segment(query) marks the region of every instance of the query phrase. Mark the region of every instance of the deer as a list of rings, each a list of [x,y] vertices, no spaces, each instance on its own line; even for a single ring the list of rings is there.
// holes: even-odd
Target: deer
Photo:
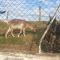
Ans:
[[[34,31],[35,33],[36,31],[36,30],[34,26],[30,23],[24,20],[18,19],[13,19],[7,23],[9,26],[9,27],[6,32],[5,34],[5,38],[7,38],[9,32],[11,32],[11,34],[14,38],[15,37],[13,33],[14,29],[19,29],[19,31],[18,38],[23,31],[23,36],[25,36],[26,29],[28,28]]]

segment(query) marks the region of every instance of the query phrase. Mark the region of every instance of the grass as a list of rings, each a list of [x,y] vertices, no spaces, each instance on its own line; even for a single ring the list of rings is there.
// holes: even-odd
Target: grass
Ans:
[[[6,39],[6,38],[1,36],[0,39],[0,44],[24,44],[24,42],[20,37],[20,39],[15,37],[15,38],[10,37]]]

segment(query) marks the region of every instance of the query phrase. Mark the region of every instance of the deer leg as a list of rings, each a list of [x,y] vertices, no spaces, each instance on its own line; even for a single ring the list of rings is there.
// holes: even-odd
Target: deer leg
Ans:
[[[22,29],[20,29],[20,33],[19,31],[18,38],[22,32]]]
[[[5,34],[5,38],[7,38],[8,33],[12,30],[11,29],[9,26],[9,28]]]
[[[23,30],[23,34],[25,37],[25,27]]]
[[[14,37],[15,37],[13,33],[13,28],[11,31],[11,35]]]

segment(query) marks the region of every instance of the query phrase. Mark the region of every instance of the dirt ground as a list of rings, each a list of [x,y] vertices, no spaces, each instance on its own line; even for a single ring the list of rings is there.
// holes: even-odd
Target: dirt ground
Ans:
[[[28,54],[16,53],[6,53],[2,52],[4,53],[0,52],[0,60],[60,60],[60,54],[50,54],[52,53],[48,54],[35,54],[37,55]]]

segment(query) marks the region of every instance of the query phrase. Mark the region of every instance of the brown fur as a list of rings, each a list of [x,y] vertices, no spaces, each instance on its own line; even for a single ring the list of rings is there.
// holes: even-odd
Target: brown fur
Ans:
[[[20,29],[20,34],[19,32],[18,37],[23,30],[23,34],[25,37],[25,30],[28,28],[32,30],[34,30],[34,29],[33,25],[28,22],[24,20],[18,19],[13,19],[7,23],[9,23],[9,28],[6,33],[5,36],[7,38],[8,33],[11,32],[11,34],[14,38],[13,30],[16,29]]]

